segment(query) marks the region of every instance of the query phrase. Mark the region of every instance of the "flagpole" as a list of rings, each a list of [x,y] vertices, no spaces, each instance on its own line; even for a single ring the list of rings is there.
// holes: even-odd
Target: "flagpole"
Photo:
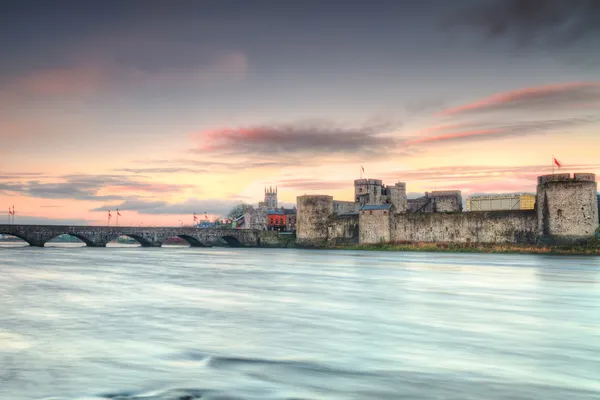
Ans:
[[[110,226],[110,210],[108,210],[107,222],[107,226]]]
[[[116,224],[117,228],[119,225],[119,211],[117,207]]]
[[[552,174],[554,174],[554,157],[552,154],[552,161],[551,159],[552,167]]]
[[[15,207],[13,204],[12,219],[12,223],[14,226],[15,222]]]

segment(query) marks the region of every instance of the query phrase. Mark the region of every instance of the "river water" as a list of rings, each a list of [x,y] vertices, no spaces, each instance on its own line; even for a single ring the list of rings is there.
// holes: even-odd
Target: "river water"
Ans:
[[[321,251],[283,249],[183,248],[0,248],[0,399],[138,399],[142,400],[241,399],[570,399],[600,399],[600,258],[512,255]]]

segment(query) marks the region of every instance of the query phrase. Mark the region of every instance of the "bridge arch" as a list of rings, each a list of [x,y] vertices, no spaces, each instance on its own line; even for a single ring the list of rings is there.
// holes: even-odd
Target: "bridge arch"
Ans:
[[[132,239],[133,239],[139,243],[141,247],[153,247],[153,243],[141,236],[133,233],[128,233],[118,232],[110,235],[105,238],[105,241],[104,246],[105,246],[109,243],[119,239],[121,237],[128,237]]]
[[[227,235],[226,236],[222,236],[221,239],[226,242],[229,247],[242,247],[242,244],[239,239],[233,236]]]
[[[70,233],[66,234],[60,234],[52,237],[44,242],[43,246],[46,247],[50,245],[51,247],[56,244],[62,243],[66,244],[66,243],[74,245],[85,246],[90,246],[86,241],[79,237],[75,234]],[[71,238],[71,240],[65,240],[64,236]]]
[[[190,235],[183,234],[179,234],[170,237],[163,241],[163,245],[168,240],[172,238],[179,238],[184,240],[188,243],[190,247],[211,247],[206,244],[198,239]]]
[[[17,233],[11,232],[6,232],[0,231],[0,234],[10,236],[15,237],[26,243],[27,245],[32,246],[33,246],[32,242],[25,236]]]
[[[74,237],[78,239],[82,242],[87,246],[92,247],[96,246],[96,245],[93,241],[86,237],[80,234],[69,232],[62,232],[64,233],[59,233],[55,234],[50,237],[47,238],[42,244],[42,246],[45,246],[48,242],[61,236],[66,235]]]

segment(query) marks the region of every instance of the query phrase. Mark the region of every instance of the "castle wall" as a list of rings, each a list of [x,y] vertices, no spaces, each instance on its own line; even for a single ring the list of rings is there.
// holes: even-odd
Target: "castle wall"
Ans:
[[[359,214],[345,214],[347,215],[333,216],[331,217],[328,225],[328,245],[349,245],[358,244],[359,238]]]
[[[390,202],[394,207],[396,213],[403,213],[407,211],[408,207],[407,197],[406,192],[406,184],[401,182],[397,182],[394,186],[388,186],[386,189],[388,193],[388,198]]]
[[[356,202],[342,201],[335,201],[334,199],[333,204],[333,213],[336,215],[352,213],[357,213],[359,209],[360,204]]]
[[[433,198],[434,212],[458,212],[462,211],[462,197],[459,191],[450,191],[446,192],[433,192],[428,195]]]
[[[390,227],[391,223],[390,212],[389,210],[361,210],[359,214],[359,244],[378,244],[384,242],[391,242],[391,232]]]
[[[411,199],[407,200],[407,208],[409,212],[423,212],[427,213],[436,212],[458,212],[462,211],[462,197],[460,191],[434,191],[425,193],[425,195],[416,199]]]
[[[538,178],[538,190],[535,210],[479,211],[462,213],[462,199],[460,191],[437,191],[426,193],[424,197],[407,201],[408,212],[396,211],[396,200],[402,205],[401,197],[406,188],[400,183],[393,187],[382,187],[379,180],[358,180],[354,182],[359,198],[368,201],[383,200],[384,203],[367,204],[333,201],[331,196],[298,196],[298,210],[297,243],[301,246],[323,246],[328,244],[351,243],[356,240],[356,229],[359,244],[378,244],[382,242],[510,243],[517,244],[533,244],[543,241],[558,243],[592,238],[599,224],[599,209],[597,187],[594,174],[581,174],[566,174],[547,175]],[[360,206],[358,217],[351,214]],[[374,198],[369,200],[371,188]]]
[[[531,210],[519,211],[476,212],[464,213],[421,213],[397,214],[392,216],[391,241],[396,242],[440,242],[463,243],[475,242],[480,243],[535,243],[537,238],[537,216],[535,211]],[[386,225],[382,225],[379,229],[382,233],[376,235],[385,235],[387,231]],[[371,229],[378,229],[375,225],[371,225]]]
[[[407,199],[407,212],[413,213],[418,211],[423,212],[432,212],[434,206],[430,204],[432,200],[424,196],[414,199]]]
[[[333,200],[332,196],[318,195],[297,196],[297,221],[296,234],[298,246],[322,246],[326,245],[329,237],[329,223],[330,219],[333,215]]]
[[[537,208],[538,212],[538,228],[544,239],[552,241],[568,241],[588,238],[593,236],[598,226],[598,206],[597,187],[594,174],[576,174],[572,177],[568,173],[542,176],[538,178]]]

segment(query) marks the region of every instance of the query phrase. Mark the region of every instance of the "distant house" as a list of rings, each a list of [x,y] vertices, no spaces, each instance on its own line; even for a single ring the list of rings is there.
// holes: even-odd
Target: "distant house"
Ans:
[[[295,231],[296,227],[296,209],[275,208],[268,210],[267,215],[267,229],[280,232],[291,232]]]
[[[284,214],[286,217],[286,229],[284,229],[288,232],[295,232],[296,230],[296,217],[297,211],[295,206],[293,209],[284,209]]]
[[[278,208],[268,210],[267,215],[267,230],[278,231],[285,231],[286,225],[286,216],[283,211],[284,210]]]

